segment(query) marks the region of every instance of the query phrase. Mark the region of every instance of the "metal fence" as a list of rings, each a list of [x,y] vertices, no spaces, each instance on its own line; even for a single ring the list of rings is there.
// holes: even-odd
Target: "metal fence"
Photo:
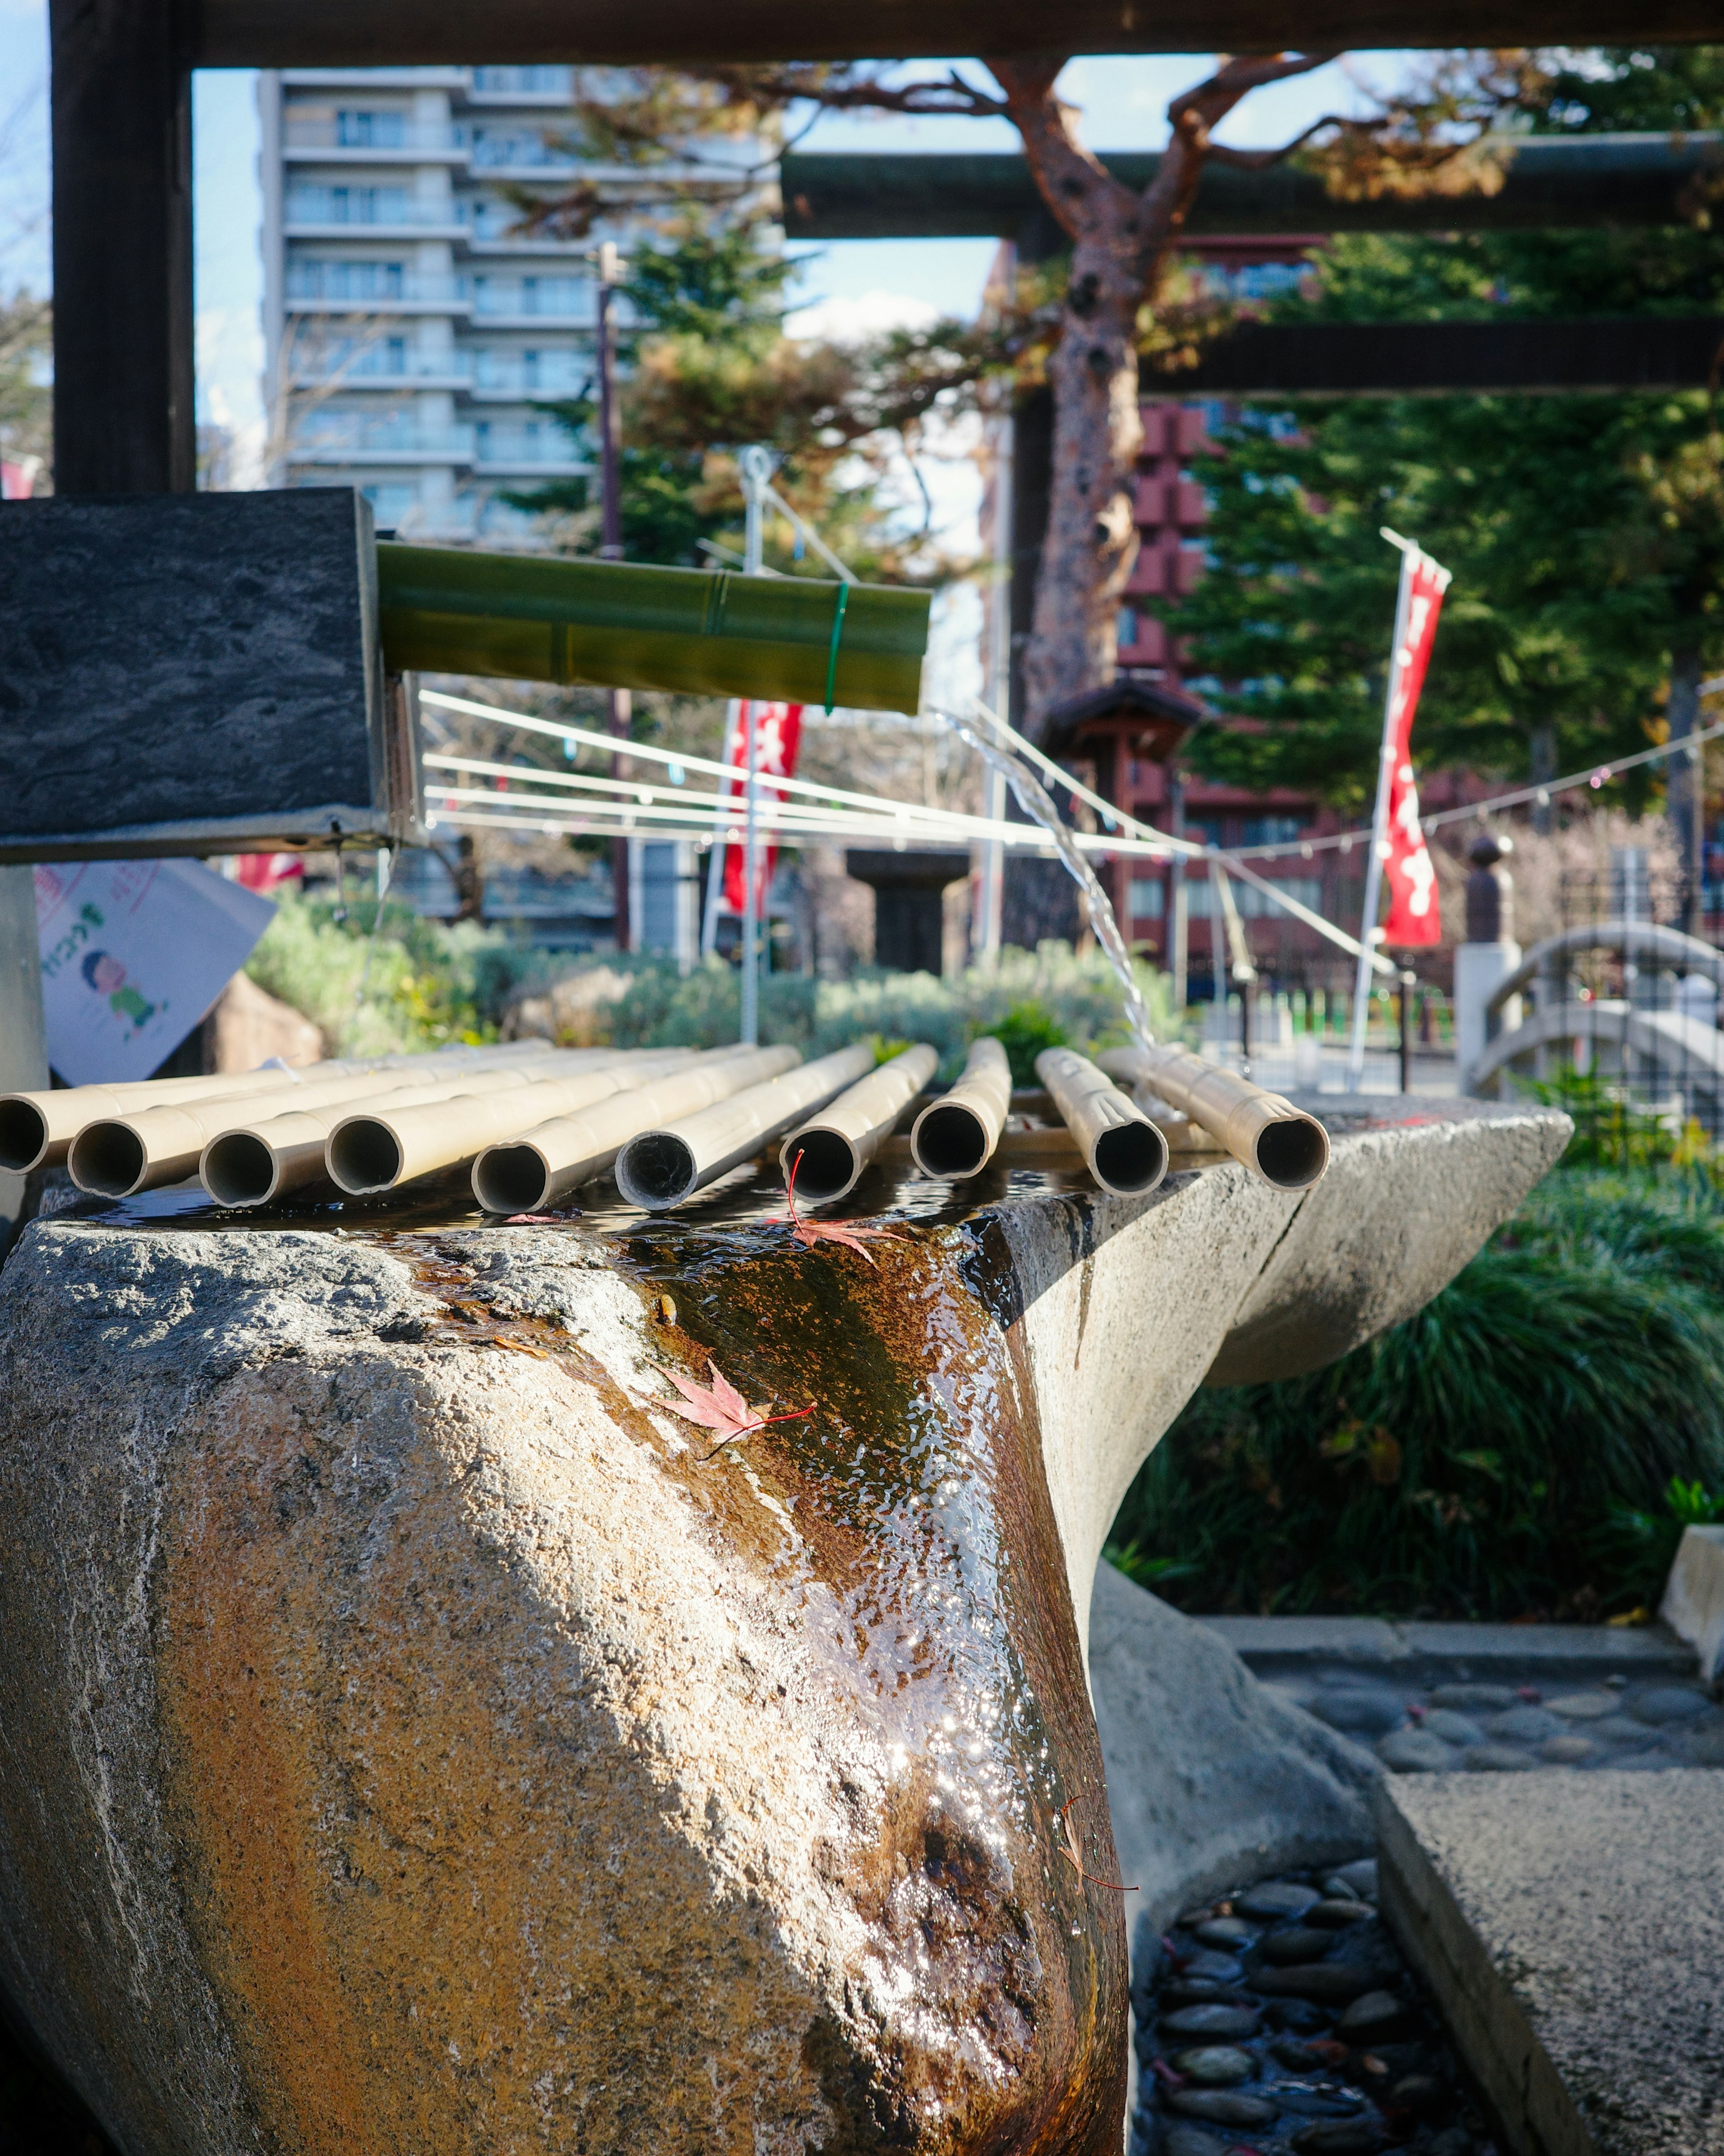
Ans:
[[[1713,883],[1692,891],[1679,872],[1655,864],[1643,848],[1614,848],[1608,874],[1563,876],[1558,894],[1559,929],[1527,955],[1538,962],[1523,990],[1493,1015],[1491,1050],[1503,1096],[1532,1088],[1575,1115],[1583,1144],[1603,1159],[1633,1164],[1698,1151],[1724,1137],[1724,1034],[1719,1029],[1721,982],[1724,982],[1724,896]]]

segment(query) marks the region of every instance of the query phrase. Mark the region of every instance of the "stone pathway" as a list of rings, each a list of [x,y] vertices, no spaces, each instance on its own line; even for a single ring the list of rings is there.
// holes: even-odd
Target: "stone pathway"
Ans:
[[[1210,1620],[1269,1686],[1335,1728],[1369,1747],[1396,1773],[1521,1772],[1539,1768],[1653,1771],[1679,1768],[1724,1768],[1724,1705],[1696,1675],[1694,1656],[1657,1629],[1613,1632],[1609,1628],[1387,1625],[1295,1619]]]
[[[1331,1872],[1291,1873],[1244,1888],[1186,1914],[1137,1970],[1132,1990],[1139,2088],[1130,2143],[1131,2156],[1369,2156],[1394,2143],[1428,2156],[1496,2156],[1480,2118],[1470,2104],[1436,2016],[1376,1914],[1377,1865],[1366,1859]]]
[[[1549,1691],[1535,1683],[1455,1681],[1414,1690],[1367,1674],[1342,1668],[1314,1671],[1306,1681],[1278,1679],[1275,1686],[1331,1726],[1373,1747],[1390,1768],[1401,1774],[1453,1771],[1517,1772],[1539,1768],[1651,1771],[1675,1768],[1724,1767],[1724,1711],[1697,1681],[1635,1682],[1616,1672],[1595,1683]]]

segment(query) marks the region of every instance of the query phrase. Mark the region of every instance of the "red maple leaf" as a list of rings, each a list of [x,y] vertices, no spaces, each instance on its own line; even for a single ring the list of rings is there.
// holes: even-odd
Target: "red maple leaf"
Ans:
[[[708,1359],[713,1383],[710,1388],[674,1370],[665,1373],[683,1395],[685,1404],[664,1403],[676,1414],[697,1424],[721,1433],[721,1442],[699,1462],[706,1465],[732,1443],[772,1423],[800,1419],[814,1412],[813,1403],[800,1410],[772,1417],[751,1406],[718,1368],[715,1360]]]
[[[799,1152],[793,1161],[787,1187],[788,1217],[792,1224],[793,1239],[812,1249],[820,1240],[831,1240],[856,1250],[872,1265],[875,1262],[862,1239],[903,1240],[907,1240],[885,1229],[858,1222],[826,1223],[809,1221],[798,1215],[794,1204],[794,1183],[802,1156]]]
[[[1082,1879],[1112,1892],[1124,1893],[1139,1891],[1136,1885],[1129,1887],[1097,1877],[1087,1872],[1083,1864],[1081,1848],[1076,1828],[1069,1815],[1078,1799],[1075,1797],[1060,1808],[1055,1815],[1061,1824],[1065,1838],[1060,1851]]]

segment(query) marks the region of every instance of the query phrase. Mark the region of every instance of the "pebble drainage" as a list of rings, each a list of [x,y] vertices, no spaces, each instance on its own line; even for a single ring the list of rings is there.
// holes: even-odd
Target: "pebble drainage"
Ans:
[[[1237,1891],[1185,1913],[1137,1970],[1132,1994],[1138,2073],[1130,2156],[1371,2156],[1392,2143],[1409,2143],[1424,2156],[1495,2156],[1484,2122],[1467,2096],[1437,2017],[1377,1915],[1377,1865],[1367,1859],[1331,1871],[1290,1872]]]

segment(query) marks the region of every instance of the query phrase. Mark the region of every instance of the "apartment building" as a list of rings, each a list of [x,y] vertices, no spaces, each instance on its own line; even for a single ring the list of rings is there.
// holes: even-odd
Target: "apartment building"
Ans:
[[[274,484],[357,485],[371,500],[379,526],[429,541],[533,545],[539,520],[509,506],[503,495],[584,471],[568,434],[542,405],[582,395],[592,382],[597,300],[595,250],[607,239],[626,245],[656,201],[695,191],[735,198],[758,153],[747,140],[703,141],[697,157],[640,171],[582,161],[572,145],[573,70],[564,65],[477,65],[371,69],[307,69],[260,74],[266,388]],[[549,197],[578,185],[591,190],[596,214],[581,238],[546,238],[524,231],[518,189]]]

